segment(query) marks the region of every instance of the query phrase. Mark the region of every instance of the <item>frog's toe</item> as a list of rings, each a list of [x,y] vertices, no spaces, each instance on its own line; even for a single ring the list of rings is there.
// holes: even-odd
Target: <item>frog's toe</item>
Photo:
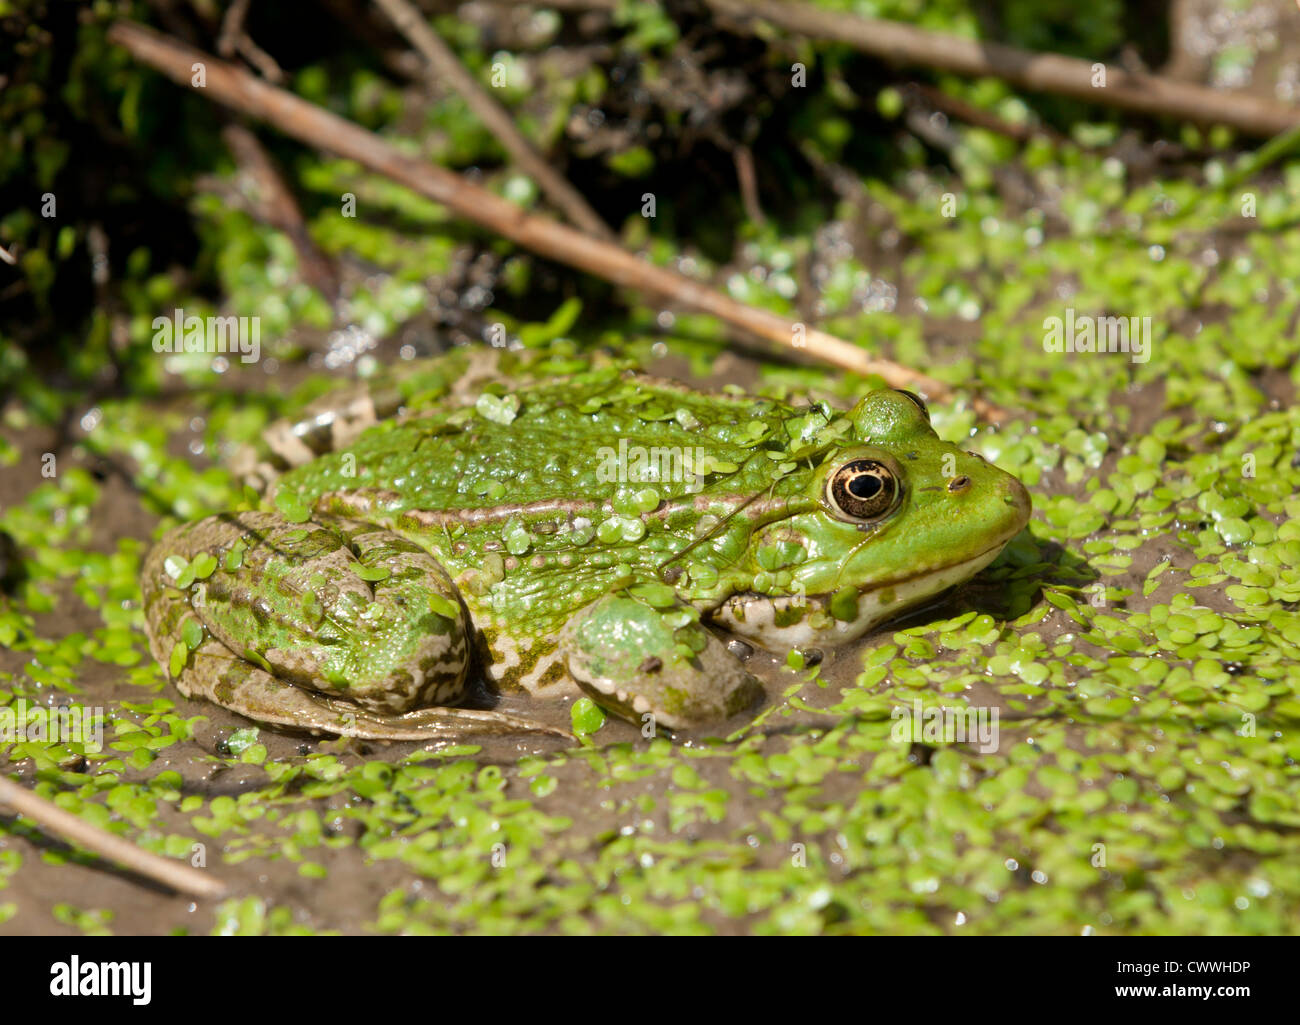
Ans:
[[[266,428],[260,441],[237,450],[230,462],[230,469],[236,478],[259,493],[265,492],[285,471],[305,465],[324,453],[342,450],[353,443],[365,429],[394,415],[400,407],[402,395],[394,388],[377,388],[366,382],[350,385],[321,397],[306,406],[296,418],[277,420]]]
[[[580,686],[597,704],[639,725],[651,720],[671,730],[694,728],[724,720],[748,709],[764,694],[759,682],[726,649],[724,644],[700,625],[692,610],[679,604],[661,610],[627,595],[609,595],[571,621],[562,640],[570,672]]]

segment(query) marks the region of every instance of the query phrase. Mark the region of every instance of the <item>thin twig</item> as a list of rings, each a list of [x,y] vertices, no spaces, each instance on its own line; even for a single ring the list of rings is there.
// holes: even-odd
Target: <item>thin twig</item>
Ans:
[[[238,53],[240,36],[243,32],[243,23],[249,9],[251,0],[232,0],[223,17],[220,34],[216,44],[217,53],[228,59],[232,58]]]
[[[242,171],[248,175],[253,186],[252,209],[253,217],[286,234],[296,250],[300,272],[305,280],[331,302],[337,298],[339,287],[338,277],[334,264],[319,248],[311,237],[299,204],[271,158],[253,132],[241,124],[231,122],[222,131],[222,137]]]
[[[183,86],[197,88],[211,99],[264,121],[302,142],[353,161],[447,207],[451,211],[545,257],[593,274],[618,286],[645,292],[715,317],[751,335],[860,374],[878,376],[892,387],[911,388],[938,402],[952,402],[951,389],[938,380],[890,361],[871,358],[859,347],[827,333],[789,321],[779,315],[744,304],[673,271],[656,266],[617,245],[603,241],[548,218],[533,214],[448,170],[403,153],[378,136],[291,93],[275,87],[240,69],[134,22],[118,21],[109,28],[108,39]],[[993,422],[1007,419],[1008,413],[976,396],[971,408]],[[206,86],[192,87],[192,67],[196,62],[206,67]]]
[[[377,4],[428,62],[431,74],[448,82],[482,123],[491,131],[516,165],[535,182],[571,223],[594,236],[612,240],[615,234],[583,197],[566,179],[553,169],[517,127],[509,111],[489,95],[419,12],[406,0],[374,0]]]
[[[317,0],[322,5],[347,33],[354,46],[358,44],[374,53],[385,67],[397,78],[423,81],[427,79],[428,71],[426,62],[406,45],[395,45],[388,23],[381,26],[371,19],[372,8],[359,5],[350,0]]]
[[[0,245],[0,260],[11,265],[16,265],[17,261],[15,257],[4,247]]]
[[[939,89],[919,82],[911,82],[905,89],[930,106],[951,119],[957,119],[979,128],[994,132],[1020,142],[1025,142],[1039,133],[1055,141],[1063,140],[1064,136],[1047,126],[1024,123],[1013,123],[991,112],[946,93]]]
[[[1085,60],[1057,54],[1034,52],[996,43],[928,31],[898,22],[860,17],[807,4],[774,0],[705,0],[706,5],[746,28],[757,18],[807,38],[844,43],[858,50],[900,65],[921,65],[968,76],[1000,78],[1021,89],[1059,94],[1101,105],[1204,124],[1224,124],[1251,136],[1273,136],[1300,123],[1300,110],[1290,105],[1240,92],[1225,91],[1123,68],[1120,64]]]
[[[743,204],[748,218],[756,225],[763,225],[766,220],[759,199],[756,173],[752,153],[748,146],[740,144],[733,147],[732,152]]]
[[[254,42],[250,35],[244,33],[240,40],[239,52],[247,61],[258,69],[267,80],[279,84],[286,79],[283,71],[273,57]]]
[[[4,805],[61,839],[116,863],[139,875],[153,880],[175,891],[202,898],[219,898],[227,892],[227,886],[216,877],[171,858],[163,857],[144,850],[126,840],[98,827],[38,796],[6,777],[0,774],[0,805]]]
[[[333,265],[311,239],[298,203],[270,156],[250,129],[233,121],[223,128],[222,137],[236,162],[252,184],[251,215],[286,235],[294,246],[303,279],[333,303],[338,297],[338,278]],[[225,12],[216,46],[218,53],[229,59],[240,53],[272,83],[280,84],[284,77],[277,63],[253,42],[245,27],[251,0],[234,0]]]
[[[237,52],[253,65],[271,82],[278,84],[284,81],[284,74],[276,61],[256,44],[244,27],[251,0],[234,0],[223,18],[221,32],[217,42],[217,52],[227,58],[232,58]]]

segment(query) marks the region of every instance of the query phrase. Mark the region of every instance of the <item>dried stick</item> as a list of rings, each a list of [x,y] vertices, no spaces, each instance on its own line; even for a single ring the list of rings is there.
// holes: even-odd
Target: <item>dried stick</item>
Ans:
[[[1039,133],[1055,141],[1060,141],[1066,138],[1046,125],[1024,124],[1010,122],[991,112],[946,93],[940,89],[918,82],[910,82],[903,91],[905,95],[912,95],[937,111],[950,118],[959,120],[980,128],[1000,134],[1019,142],[1027,141]]]
[[[1010,46],[928,31],[893,21],[865,18],[799,3],[776,0],[704,0],[711,9],[737,19],[742,26],[757,18],[804,37],[842,43],[895,64],[928,66],[963,75],[997,77],[1025,90],[1060,94],[1101,105],[1204,124],[1224,124],[1252,136],[1274,136],[1300,123],[1300,111],[1296,107],[1243,93],[1219,90],[1151,74],[1126,70],[1117,64],[1104,65],[1105,85],[1093,85],[1095,62],[1049,53],[1035,53]]]
[[[294,246],[303,278],[332,303],[338,297],[339,283],[334,265],[312,240],[299,205],[271,158],[252,131],[240,124],[232,122],[222,129],[222,137],[239,166],[252,180],[254,194],[251,211],[255,218],[284,233]]]
[[[743,203],[748,218],[757,225],[763,225],[766,220],[759,199],[756,173],[751,149],[744,145],[733,146],[732,152]]]
[[[300,271],[305,281],[333,303],[338,294],[338,280],[332,264],[311,239],[297,201],[270,157],[252,131],[233,121],[222,130],[223,139],[239,167],[250,178],[253,188],[251,215],[287,235],[297,252]],[[281,84],[285,78],[277,63],[254,43],[244,26],[251,0],[234,0],[225,12],[216,46],[218,53],[229,59],[240,53],[272,83]]]
[[[239,48],[240,38],[243,33],[243,23],[251,4],[251,0],[232,0],[223,17],[220,35],[216,44],[217,52],[228,59],[235,56]]]
[[[586,200],[566,179],[553,169],[518,128],[508,110],[489,95],[458,59],[455,53],[430,26],[419,11],[406,0],[375,0],[376,4],[429,63],[430,77],[439,76],[450,84],[484,125],[493,133],[515,164],[536,183],[572,224],[594,236],[611,240],[616,236]]]
[[[0,774],[0,803],[52,833],[60,839],[89,851],[178,892],[202,898],[219,898],[227,892],[226,885],[215,877],[176,860],[148,852],[113,834],[90,824],[76,815],[33,793],[6,777]]]
[[[234,0],[223,18],[221,32],[217,42],[217,50],[223,57],[232,58],[237,53],[241,54],[271,82],[278,84],[283,83],[284,75],[277,62],[256,44],[244,28],[244,22],[247,15],[251,0]]]
[[[403,153],[378,136],[291,93],[275,87],[242,70],[134,22],[122,20],[112,24],[107,37],[182,86],[190,87],[194,63],[206,68],[205,93],[215,101],[265,121],[302,142],[349,159],[447,207],[451,211],[545,257],[595,275],[618,286],[650,293],[717,318],[750,334],[860,374],[880,376],[891,387],[912,388],[941,403],[953,400],[950,388],[939,381],[891,361],[872,358],[856,346],[824,332],[793,323],[774,313],[751,307],[677,273],[656,266],[630,252],[545,217],[535,215],[452,172]],[[977,397],[971,405],[984,418],[996,421],[1007,419],[1007,412]]]

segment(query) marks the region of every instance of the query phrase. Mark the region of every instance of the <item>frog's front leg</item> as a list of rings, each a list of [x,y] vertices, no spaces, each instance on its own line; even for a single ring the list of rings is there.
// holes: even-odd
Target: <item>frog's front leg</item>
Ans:
[[[561,640],[569,669],[579,686],[599,705],[639,725],[651,719],[670,730],[689,729],[715,723],[746,710],[762,697],[762,688],[719,639],[699,624],[697,610],[674,600],[662,602],[658,607],[627,592],[608,595],[581,612],[567,625]]]
[[[469,666],[467,619],[453,584],[436,559],[399,535],[360,522],[328,517],[294,525],[275,513],[252,512],[215,516],[171,531],[147,557],[141,581],[151,650],[185,695],[202,697],[259,721],[342,735],[383,739],[423,739],[543,728],[528,721],[496,712],[443,707],[464,696]]]

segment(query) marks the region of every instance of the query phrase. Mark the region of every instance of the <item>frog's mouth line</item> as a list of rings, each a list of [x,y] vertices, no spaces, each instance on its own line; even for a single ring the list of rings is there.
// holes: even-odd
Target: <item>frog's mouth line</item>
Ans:
[[[979,564],[969,573],[972,576],[990,563],[1006,546],[1019,530],[1019,527],[1016,531],[975,556],[960,563],[920,572],[890,581],[885,581],[861,591],[862,595],[872,594],[892,588],[899,588],[936,576],[949,574],[953,571],[960,570],[969,565]]]
[[[731,632],[766,646],[799,646],[838,645],[857,639],[879,623],[895,618],[928,599],[970,579],[994,560],[1014,534],[962,562],[879,583],[859,591],[856,616],[848,620],[836,620],[830,628],[814,629],[807,614],[792,623],[777,625],[777,613],[785,614],[794,604],[794,597],[762,595],[753,592],[733,596],[712,612],[712,621]],[[817,593],[803,598],[809,610],[826,608],[832,597],[832,593]]]

